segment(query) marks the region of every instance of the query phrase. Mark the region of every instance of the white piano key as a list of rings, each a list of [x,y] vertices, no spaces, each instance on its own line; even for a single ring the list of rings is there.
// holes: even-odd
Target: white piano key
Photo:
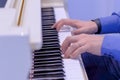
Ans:
[[[84,76],[82,67],[79,66],[81,66],[78,60],[70,59],[63,59],[64,63],[65,68],[64,66],[64,68],[66,77],[65,76],[65,80],[85,80],[85,77]]]
[[[65,32],[60,32],[58,33],[59,37],[60,44],[61,46],[63,42],[67,36],[71,36],[71,32],[67,32],[63,31]]]
[[[58,7],[54,8],[54,9],[56,22],[60,20],[68,17],[66,14],[66,13],[63,7]]]
[[[42,0],[42,7],[53,7],[64,6],[63,0]]]
[[[65,80],[87,80],[86,77],[86,73],[84,69],[84,65],[83,67],[82,62],[79,62],[79,60],[67,59],[63,59],[64,63],[65,70],[64,68],[65,72],[66,77]],[[67,36],[71,36],[71,32],[59,32],[59,36],[60,44],[61,46],[63,42]]]
[[[81,58],[79,58],[80,60],[80,62],[77,58],[76,60],[72,59],[63,59],[64,63],[64,67],[66,78],[65,76],[65,80],[88,80],[86,76],[86,73],[83,65],[82,62]],[[71,36],[71,31],[75,29],[69,26],[64,25],[62,29],[58,32],[59,38],[59,43],[61,46],[66,37]],[[57,6],[55,9],[54,7],[56,21],[59,21],[60,20],[68,17],[63,7],[59,7],[59,9]]]
[[[56,22],[57,22],[62,19],[67,19],[68,18],[68,14],[67,16],[65,9],[62,7],[56,7],[58,8],[54,8],[55,16]],[[68,26],[69,25],[65,25],[59,30],[62,31],[72,31],[73,30],[72,27]]]

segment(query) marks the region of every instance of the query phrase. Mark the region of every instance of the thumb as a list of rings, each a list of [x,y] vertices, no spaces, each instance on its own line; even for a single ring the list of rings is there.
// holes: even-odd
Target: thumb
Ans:
[[[82,29],[76,29],[78,30],[73,30],[72,33],[73,35],[77,35],[82,33],[83,32]]]

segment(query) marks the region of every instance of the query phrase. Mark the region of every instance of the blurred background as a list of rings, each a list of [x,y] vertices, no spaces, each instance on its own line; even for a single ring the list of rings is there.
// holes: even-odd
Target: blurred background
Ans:
[[[120,11],[120,0],[66,0],[67,6],[68,11],[70,18],[74,19],[87,20],[94,19],[100,17],[108,16],[112,14],[113,12],[117,12]]]

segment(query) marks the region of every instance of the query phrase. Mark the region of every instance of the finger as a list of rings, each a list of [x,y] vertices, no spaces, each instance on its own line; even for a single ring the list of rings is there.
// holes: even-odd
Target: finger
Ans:
[[[61,48],[63,53],[65,53],[67,49],[70,45],[72,43],[77,41],[77,40],[74,36],[70,36],[66,38],[63,42]]]
[[[56,30],[59,31],[66,23],[62,21],[57,25]]]
[[[78,42],[80,43],[76,42],[78,43],[73,43],[69,46],[71,47],[68,47],[68,48],[65,53],[65,55],[64,53],[65,58],[69,58],[72,53],[80,47],[84,45],[84,42]]]
[[[55,28],[57,26],[58,22],[57,22],[50,28]]]
[[[56,26],[62,22],[62,20],[61,20],[57,22],[51,27],[53,28],[57,28],[59,26]]]
[[[70,36],[65,39],[62,44],[61,48],[63,53],[65,53],[67,49],[70,45],[72,43],[79,41],[80,42],[81,41],[85,43],[86,43],[86,40],[83,39],[86,38],[86,34],[79,34],[81,35]]]
[[[86,33],[86,30],[84,28],[80,28],[76,30],[73,30],[72,33],[73,35],[77,35],[82,33]]]
[[[83,45],[85,46],[82,46],[77,49],[73,52],[74,53],[70,55],[70,58],[77,58],[79,55],[80,54],[87,52],[88,45],[87,47],[87,45]]]
[[[59,21],[52,26],[52,28],[56,28],[58,32],[62,26],[63,28],[63,24],[64,25],[74,26],[72,27],[77,26],[73,23],[75,23],[75,20],[67,19],[63,19]]]

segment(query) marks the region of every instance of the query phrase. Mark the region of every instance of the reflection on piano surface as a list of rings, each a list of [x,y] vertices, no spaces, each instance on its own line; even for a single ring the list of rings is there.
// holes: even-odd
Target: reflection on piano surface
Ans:
[[[62,56],[60,49],[60,46],[66,36],[71,35],[70,33],[70,29],[69,27],[65,27],[59,33],[54,29],[50,27],[57,21],[63,18],[67,18],[68,16],[64,8],[64,0],[0,0],[0,6],[3,8],[0,8],[0,24],[2,27],[0,30],[0,44],[5,44],[4,45],[0,45],[0,53],[4,53],[0,55],[0,62],[2,63],[0,75],[0,80],[29,80],[27,79],[34,80],[87,80],[86,74],[83,66],[81,58],[75,60],[69,59],[63,59]],[[31,58],[31,54],[32,56],[32,61]],[[28,74],[29,72],[30,70],[30,74]],[[8,75],[8,77],[4,76]]]

